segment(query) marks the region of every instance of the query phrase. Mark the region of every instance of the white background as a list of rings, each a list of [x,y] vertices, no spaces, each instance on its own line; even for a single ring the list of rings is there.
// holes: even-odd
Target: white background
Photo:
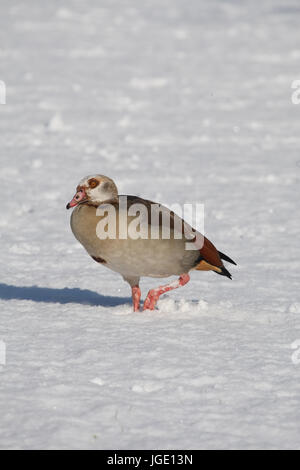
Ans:
[[[243,1],[155,0],[31,1],[0,0],[0,77],[7,85],[6,105],[0,105],[1,211],[0,340],[6,343],[6,365],[0,365],[0,448],[142,448],[300,448],[300,364],[293,364],[291,344],[300,338],[299,257],[300,105],[291,104],[292,80],[300,79],[299,4],[298,0]],[[129,288],[118,275],[95,263],[75,240],[69,226],[70,211],[64,210],[82,176],[98,172],[113,177],[121,193],[135,194],[163,203],[204,202],[206,235],[239,265],[227,268],[233,273],[233,281],[209,272],[193,272],[190,284],[162,298],[155,312],[132,313]],[[142,281],[143,296],[159,283],[154,278]]]

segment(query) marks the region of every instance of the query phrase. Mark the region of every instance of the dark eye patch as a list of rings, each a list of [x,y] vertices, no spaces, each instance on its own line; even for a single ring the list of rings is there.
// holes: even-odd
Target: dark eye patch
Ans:
[[[90,187],[91,189],[92,187],[92,189],[97,187],[98,186],[100,182],[97,180],[93,178],[89,180],[88,179],[88,183]]]

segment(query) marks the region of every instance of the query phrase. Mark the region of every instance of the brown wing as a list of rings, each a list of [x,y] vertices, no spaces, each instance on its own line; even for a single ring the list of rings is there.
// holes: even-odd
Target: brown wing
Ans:
[[[201,259],[195,268],[197,270],[213,270],[217,272],[222,272],[223,263],[222,262],[218,252],[214,245],[204,236],[204,242],[202,248],[200,249],[200,253]]]
[[[194,269],[207,271],[212,270],[220,275],[225,276],[231,279],[231,274],[225,267],[222,261],[221,257],[226,260],[234,264],[236,263],[225,255],[219,252],[210,240],[201,235],[201,240],[203,241],[203,245],[199,250],[200,254],[198,263]],[[192,231],[194,230],[172,211],[170,211],[170,227],[171,231],[174,231],[176,225],[176,230],[180,230],[185,237],[185,228],[189,227]],[[128,196],[129,206],[136,202],[144,204],[148,210],[148,220],[150,225],[151,215],[150,217],[151,209],[151,204],[156,204],[151,201],[132,196]],[[159,225],[162,225],[162,215],[160,212],[159,217]],[[190,237],[188,241],[192,241]],[[162,208],[167,209],[162,206]],[[189,233],[188,229],[187,233]]]
[[[218,251],[212,243],[206,237],[202,237],[203,245],[200,250],[200,259],[198,263],[194,269],[199,270],[213,270],[218,273],[222,274],[225,269],[223,263],[221,259]],[[151,205],[156,203],[152,201],[147,200],[134,196],[127,196],[128,203],[128,207],[135,203],[143,203],[147,208],[148,210],[149,224],[150,222]],[[170,211],[170,227],[172,231],[174,228],[174,219],[175,215],[174,212]],[[182,232],[184,235],[184,226],[182,220]],[[162,224],[161,214],[160,214],[159,223]]]

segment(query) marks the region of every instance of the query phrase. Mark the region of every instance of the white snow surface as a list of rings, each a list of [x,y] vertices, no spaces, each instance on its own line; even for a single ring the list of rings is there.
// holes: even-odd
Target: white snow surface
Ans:
[[[0,79],[7,85],[6,105],[0,105],[1,202],[0,357],[0,447],[10,449],[134,449],[207,449],[300,448],[300,353],[300,322],[299,269],[300,105],[293,104],[291,82],[300,78],[299,0],[234,1],[174,0],[26,1],[0,0]],[[163,296],[154,312],[132,313],[129,286],[116,274],[95,263],[73,237],[69,225],[70,211],[64,210],[82,176],[98,173],[113,177],[121,193],[135,194],[164,203],[204,202],[206,235],[224,252],[237,261],[238,267],[228,265],[233,281],[209,272],[193,272],[189,285]],[[145,278],[141,284],[143,296],[160,281]]]

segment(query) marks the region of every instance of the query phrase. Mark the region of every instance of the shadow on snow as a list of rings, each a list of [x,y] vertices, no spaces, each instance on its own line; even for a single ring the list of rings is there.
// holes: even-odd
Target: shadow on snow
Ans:
[[[77,288],[49,288],[34,286],[16,286],[0,283],[0,299],[7,300],[31,300],[37,302],[60,303],[60,304],[75,303],[96,306],[113,307],[129,303],[131,303],[131,299],[126,297],[105,296],[90,290],[84,290]]]

